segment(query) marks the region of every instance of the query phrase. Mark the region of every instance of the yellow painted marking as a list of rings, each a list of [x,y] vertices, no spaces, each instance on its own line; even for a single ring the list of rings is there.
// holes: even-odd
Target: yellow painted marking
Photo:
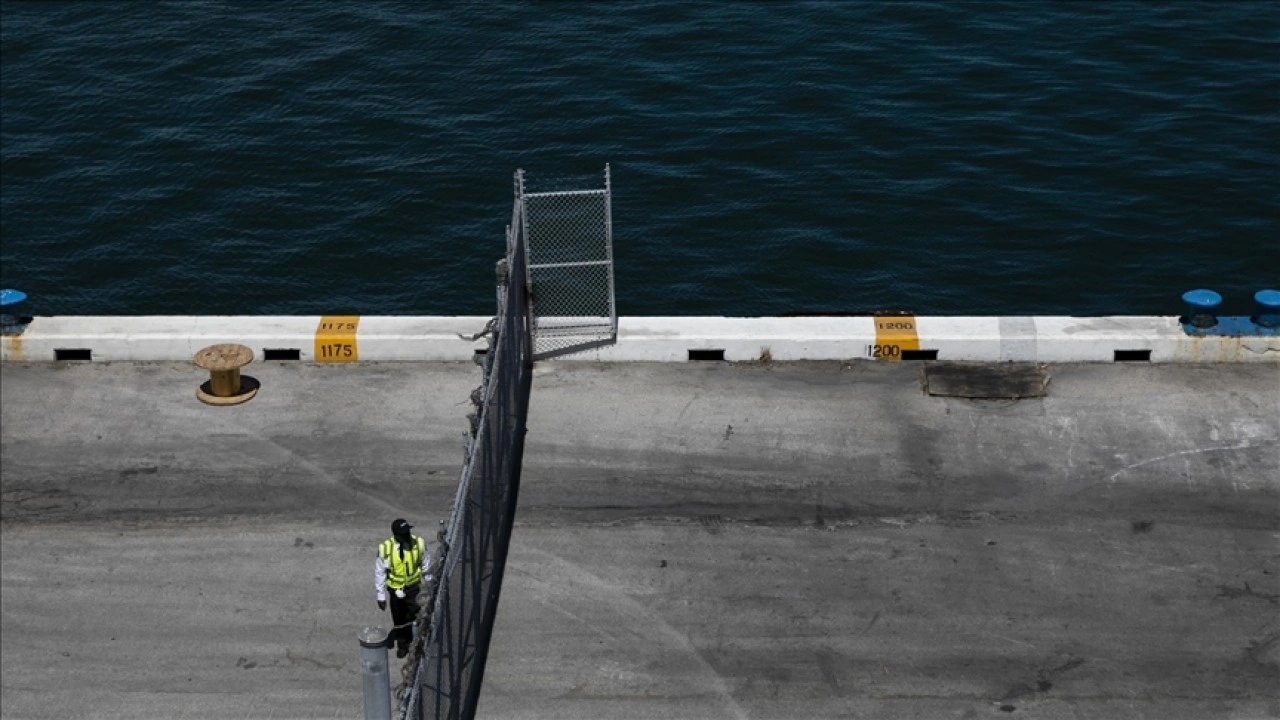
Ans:
[[[901,360],[903,351],[919,349],[919,341],[917,333],[916,320],[914,316],[875,316],[876,334],[875,344],[867,346],[867,353],[870,358],[897,362]]]
[[[356,335],[360,316],[323,316],[316,331],[314,343],[314,358],[317,363],[341,363],[358,361],[358,349]]]

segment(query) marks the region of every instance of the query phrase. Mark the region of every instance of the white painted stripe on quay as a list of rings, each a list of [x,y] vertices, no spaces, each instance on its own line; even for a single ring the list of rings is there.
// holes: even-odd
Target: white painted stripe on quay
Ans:
[[[1149,352],[1150,362],[1280,362],[1280,336],[1188,337],[1175,317],[1127,316],[1089,317],[955,317],[915,316],[919,349],[906,352],[907,357],[983,362],[1113,362],[1117,351]],[[0,343],[0,361],[55,361],[58,350],[88,350],[93,361],[188,361],[203,347],[220,343],[240,343],[253,349],[255,361],[262,361],[266,350],[294,350],[302,362],[315,362],[316,335],[322,316],[38,316],[20,336],[5,336]],[[874,317],[755,317],[620,317],[617,344],[560,358],[551,362],[591,361],[618,362],[636,361],[681,362],[689,360],[690,350],[721,351],[725,360],[735,362],[757,361],[766,355],[776,361],[819,360],[901,360],[903,353],[887,357],[877,354],[877,335]],[[359,362],[467,361],[488,343],[460,338],[481,332],[490,318],[485,316],[360,316],[356,333]]]

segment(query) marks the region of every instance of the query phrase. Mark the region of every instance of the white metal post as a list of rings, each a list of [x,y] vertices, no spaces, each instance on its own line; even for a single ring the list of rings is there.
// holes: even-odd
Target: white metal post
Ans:
[[[363,684],[364,720],[391,720],[391,709],[387,643],[388,633],[381,626],[365,627],[359,635]]]

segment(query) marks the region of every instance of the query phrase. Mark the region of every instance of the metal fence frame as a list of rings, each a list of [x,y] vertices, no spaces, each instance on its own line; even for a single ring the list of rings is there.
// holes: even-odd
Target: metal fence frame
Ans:
[[[483,384],[471,395],[475,408],[466,442],[466,455],[451,515],[439,538],[442,551],[425,607],[414,624],[415,639],[399,691],[399,720],[471,720],[478,704],[518,498],[533,366],[535,360],[610,344],[617,339],[617,319],[614,301],[610,175],[606,164],[604,190],[525,192],[523,170],[515,173],[512,219],[506,233],[506,257],[498,263],[497,314],[485,330],[490,346],[483,356]],[[529,226],[529,202],[553,212],[533,214],[548,221],[534,238]],[[564,281],[543,287],[533,284],[542,270],[565,271]],[[551,262],[532,264],[534,251],[553,258]],[[539,307],[554,309],[551,316],[539,315]]]
[[[614,281],[612,237],[612,192],[610,166],[605,164],[603,188],[586,190],[556,190],[528,192],[522,171],[516,174],[516,203],[519,209],[526,262],[526,284],[531,296],[534,360],[540,360],[613,344],[618,336]]]
[[[488,328],[490,346],[483,359],[483,384],[471,398],[478,407],[467,439],[466,456],[452,512],[443,534],[441,560],[430,601],[415,624],[415,639],[410,662],[405,665],[406,682],[400,689],[399,720],[439,719],[468,720],[475,716],[517,503],[533,365],[532,320],[528,295],[521,188],[522,176],[518,171],[512,223],[507,229],[506,259],[498,263],[498,312]]]

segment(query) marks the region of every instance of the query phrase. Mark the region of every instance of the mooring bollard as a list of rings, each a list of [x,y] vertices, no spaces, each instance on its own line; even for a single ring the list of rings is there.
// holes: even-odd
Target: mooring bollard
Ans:
[[[1280,291],[1268,289],[1255,292],[1256,313],[1255,322],[1265,328],[1280,328]]]
[[[363,684],[364,714],[365,720],[390,720],[391,714],[390,685],[387,646],[388,632],[379,626],[365,627],[359,635]]]
[[[17,308],[28,296],[21,291],[13,289],[1,289],[0,294],[0,334],[7,335],[19,334],[30,319],[18,316]]]
[[[1216,291],[1202,289],[1185,292],[1181,297],[1187,306],[1187,322],[1193,327],[1202,329],[1212,327],[1217,324],[1216,312],[1222,302],[1222,298]]]

